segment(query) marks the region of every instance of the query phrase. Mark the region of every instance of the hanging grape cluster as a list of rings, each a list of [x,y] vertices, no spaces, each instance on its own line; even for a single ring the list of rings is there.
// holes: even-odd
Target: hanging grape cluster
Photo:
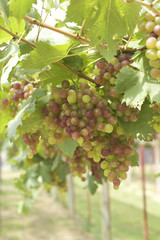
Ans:
[[[34,88],[33,84],[30,83],[26,84],[23,82],[16,82],[11,85],[7,98],[6,98],[2,100],[2,105],[0,105],[0,109],[3,111],[4,110],[8,110],[10,114],[11,117],[15,117],[18,112],[21,108],[23,101],[24,100],[28,99],[29,96],[34,92],[36,88]]]
[[[144,18],[142,22],[139,25],[139,30],[143,32],[146,32],[146,49],[147,47],[146,54],[146,58],[149,59],[149,63],[152,68],[150,72],[151,77],[156,79],[159,80],[160,80],[160,16],[154,16],[149,13],[146,13]]]

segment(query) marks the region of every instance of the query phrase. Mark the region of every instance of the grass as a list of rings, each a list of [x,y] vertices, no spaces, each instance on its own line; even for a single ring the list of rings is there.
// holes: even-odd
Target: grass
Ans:
[[[133,177],[131,182],[124,182],[121,187],[119,191],[112,190],[112,186],[110,186],[111,217],[112,227],[112,232],[113,240],[139,240],[143,239],[143,215],[142,188],[140,178],[140,174],[139,170],[135,169],[136,170],[132,173]],[[101,193],[102,189],[100,187],[97,193],[93,196],[91,198],[92,217],[91,224],[88,224],[87,219],[87,211],[86,190],[83,189],[84,185],[76,178],[75,183],[76,209],[77,215],[81,217],[83,225],[83,229],[91,232],[95,236],[97,240],[101,240],[101,227],[102,223],[101,212]],[[149,239],[154,240],[160,240],[160,196],[157,195],[155,191],[154,181],[154,177],[151,176],[151,172],[147,169],[147,208],[148,215],[149,235]]]
[[[0,239],[5,240],[20,240],[24,239],[24,231],[25,233],[25,240],[40,240],[44,239],[51,240],[63,240],[63,235],[58,235],[62,232],[69,234],[75,233],[70,239],[81,239],[80,236],[85,240],[95,239],[100,240],[101,238],[101,231],[102,219],[101,210],[102,204],[101,200],[102,188],[100,187],[95,195],[91,197],[91,223],[88,222],[87,213],[87,191],[84,187],[84,184],[79,179],[75,179],[75,197],[77,217],[77,221],[73,221],[69,216],[68,209],[68,195],[64,193],[59,193],[58,198],[61,204],[57,205],[59,203],[54,203],[50,195],[43,193],[42,192],[39,199],[28,216],[21,216],[16,213],[16,208],[17,200],[20,200],[20,195],[18,191],[13,188],[13,177],[17,174],[7,174],[4,175],[3,182],[3,188],[1,194],[2,222],[2,235]],[[143,240],[143,214],[142,189],[139,170],[135,169],[132,175],[132,181],[123,183],[119,191],[114,191],[110,185],[111,212],[112,232],[113,240]],[[160,195],[156,195],[153,173],[153,169],[147,168],[147,208],[148,214],[149,236],[149,240],[160,240]],[[84,235],[87,230],[88,235],[84,237]],[[66,208],[62,207],[63,204]]]

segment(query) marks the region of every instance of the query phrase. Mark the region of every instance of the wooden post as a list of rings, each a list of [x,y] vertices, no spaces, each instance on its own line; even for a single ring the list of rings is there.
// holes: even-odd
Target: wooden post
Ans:
[[[109,186],[108,182],[103,182],[102,195],[102,240],[110,240],[112,239],[111,232],[111,223],[110,206],[109,190]]]
[[[68,176],[68,191],[69,203],[69,207],[70,213],[73,218],[75,218],[75,204],[74,191],[74,187],[72,174],[70,173]]]
[[[56,186],[53,186],[51,191],[52,197],[54,201],[57,200],[57,194],[58,190]]]
[[[141,167],[141,174],[142,182],[143,198],[143,206],[144,222],[144,240],[149,240],[148,229],[147,213],[146,194],[146,187],[145,172],[145,162],[144,153],[145,149],[144,145],[139,144],[139,152]]]
[[[87,199],[87,219],[89,226],[91,223],[91,195],[89,191],[87,189],[87,197],[86,195]]]
[[[160,149],[159,149],[160,147],[158,139],[156,140],[155,140],[153,144],[154,152],[154,156],[155,168],[156,174],[160,173]],[[157,178],[156,179],[156,189],[157,193],[159,193],[160,195],[160,177],[159,177]]]

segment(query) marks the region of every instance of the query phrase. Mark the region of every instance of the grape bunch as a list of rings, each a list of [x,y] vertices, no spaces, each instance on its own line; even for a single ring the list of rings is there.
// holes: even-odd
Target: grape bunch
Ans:
[[[2,105],[0,107],[1,110],[8,110],[10,114],[11,117],[15,117],[18,112],[18,111],[21,107],[23,100],[29,99],[27,98],[34,92],[36,88],[34,88],[33,84],[30,83],[26,84],[23,82],[16,82],[11,85],[7,98],[3,99],[2,101]]]
[[[125,177],[131,163],[129,158],[134,152],[132,148],[133,142],[133,138],[127,138],[118,124],[116,113],[111,107],[107,99],[100,95],[96,88],[87,84],[86,82],[80,83],[79,90],[75,91],[68,81],[63,81],[61,87],[57,87],[53,88],[51,98],[45,109],[43,111],[45,128],[48,133],[48,143],[53,146],[55,143],[62,144],[65,139],[70,138],[77,141],[85,153],[87,158],[92,159],[95,163],[99,163],[104,172],[104,174],[109,180],[113,182],[115,188],[118,189],[120,182],[119,178],[123,180]],[[77,168],[76,160],[80,157],[75,155],[72,161],[73,161],[72,168]],[[85,165],[83,160],[81,160],[81,166],[79,163],[78,168],[82,173]],[[112,175],[112,178],[109,176]]]
[[[40,133],[39,131],[35,133],[27,133],[23,134],[22,138],[23,138],[24,143],[28,146],[29,146],[30,150],[31,150],[28,155],[28,158],[32,158],[33,156],[33,155],[37,154],[37,146],[39,142],[40,137]]]
[[[150,72],[151,77],[156,79],[159,80],[160,80],[160,16],[154,16],[149,13],[146,13],[142,22],[141,21],[138,27],[141,32],[146,32],[146,49],[147,47],[146,54],[146,58],[149,59],[149,63],[152,68]]]
[[[131,56],[132,55],[128,54],[122,53],[124,54],[119,55],[119,57],[115,57],[112,59],[110,64],[106,62],[102,61],[100,61],[97,63],[93,73],[95,76],[94,80],[96,84],[99,84],[104,86],[104,96],[111,101],[110,105],[112,110],[116,112],[115,113],[117,117],[121,117],[125,122],[132,121],[130,122],[135,122],[138,120],[138,116],[139,112],[138,108],[133,108],[129,106],[128,105],[127,107],[125,103],[122,103],[123,95],[124,94],[121,94],[117,93],[115,86],[116,82],[116,76],[120,70],[122,68],[126,66],[130,66],[131,60],[130,61]]]

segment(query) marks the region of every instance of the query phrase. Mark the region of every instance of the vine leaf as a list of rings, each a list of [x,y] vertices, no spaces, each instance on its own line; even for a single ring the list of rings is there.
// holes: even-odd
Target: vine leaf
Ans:
[[[137,152],[134,152],[136,153],[132,156],[130,158],[132,162],[131,165],[133,167],[139,166],[139,156]]]
[[[108,60],[112,58],[118,49],[119,41],[121,42],[120,38],[125,35],[132,33],[139,19],[139,12],[141,8],[134,3],[126,4],[119,0],[110,0],[106,1],[92,0],[83,0],[79,1],[75,0],[71,0],[71,2],[68,8],[66,17],[65,22],[75,22],[81,26],[84,19],[85,19],[85,24],[83,28],[83,32],[86,37],[90,39],[92,44],[98,47],[104,57]],[[108,50],[101,47],[101,43],[108,43]],[[113,38],[116,40],[114,42]],[[118,39],[118,44],[116,43]]]
[[[11,57],[15,57],[16,62],[18,57],[17,55],[19,50],[18,44],[17,46],[14,42],[10,42],[7,49],[5,51],[2,58],[0,58],[0,78],[1,76],[2,75],[3,77],[3,79],[1,78],[1,82],[2,80],[1,84],[4,83],[4,76],[5,78],[8,76],[3,75],[2,74],[2,70],[4,75],[5,74],[9,75],[10,72],[15,65],[15,62],[11,61],[10,64],[8,62],[6,65],[4,69],[3,69],[5,61],[10,57],[13,56]],[[7,80],[6,78],[6,80],[5,83]]]
[[[78,146],[78,145],[77,141],[71,139],[67,139],[67,141],[66,139],[62,145],[57,145],[56,143],[56,147],[60,149],[66,156],[67,154],[67,157],[71,158],[73,155],[75,151]]]
[[[87,176],[88,188],[91,194],[92,194],[93,196],[96,191],[98,187],[97,183],[96,185],[96,180],[94,176],[93,175],[89,175],[89,173]]]
[[[42,126],[43,128],[43,121],[44,117],[42,113],[42,111],[46,106],[49,100],[49,97],[47,96],[42,96],[44,97],[40,97],[36,102],[36,110],[25,119],[23,120],[23,124],[20,130],[23,133],[28,132],[26,133],[33,132],[37,132]]]
[[[10,10],[13,15],[14,16],[18,18],[19,19],[25,18],[23,17],[25,16],[27,12],[29,12],[31,8],[33,3],[37,3],[37,0],[11,0],[10,3],[9,8],[10,6]]]
[[[43,80],[44,82],[44,84],[52,83],[52,85],[53,87],[58,85],[59,84],[64,80],[68,79],[75,78],[76,75],[70,71],[69,71],[61,66],[60,67],[57,63],[51,65],[51,68],[48,72],[47,70],[41,73],[39,76],[42,82]]]
[[[125,122],[120,119],[119,118],[119,122],[124,131],[127,135],[131,135],[130,134],[136,138],[138,137],[141,141],[142,140],[148,141],[152,139],[153,132],[154,130],[152,126],[148,123],[153,119],[151,118],[155,115],[155,111],[150,107],[148,100],[147,102],[146,100],[142,106],[142,107],[141,111],[138,116],[138,120],[134,123],[130,121],[129,122]]]
[[[10,34],[9,34],[1,30],[0,31],[0,44],[4,42],[6,43],[13,38],[12,37]],[[7,29],[8,31],[9,29],[8,25],[7,25],[2,17],[0,17],[0,26],[1,26]]]
[[[8,138],[9,136],[10,140],[14,140],[14,139],[16,136],[17,128],[20,126],[22,126],[22,118],[26,115],[33,113],[35,111],[35,107],[37,99],[45,95],[46,95],[46,91],[42,89],[37,89],[27,100],[22,106],[21,110],[18,113],[14,119],[9,122],[8,127]]]
[[[118,93],[124,93],[124,97],[123,99],[126,104],[136,108],[141,109],[141,107],[146,97],[149,96],[151,102],[155,101],[159,102],[160,100],[160,82],[151,78],[147,72],[143,72],[137,71],[127,66],[121,69],[119,74],[117,75],[117,79],[116,88]]]
[[[35,44],[37,48],[35,50],[31,51],[30,55],[26,57],[26,59],[22,61],[22,68],[27,69],[37,69],[37,70],[41,69],[47,65],[58,61],[65,57],[67,55],[68,49],[68,44],[61,45],[57,45],[53,46],[45,42],[41,42],[41,41]]]

